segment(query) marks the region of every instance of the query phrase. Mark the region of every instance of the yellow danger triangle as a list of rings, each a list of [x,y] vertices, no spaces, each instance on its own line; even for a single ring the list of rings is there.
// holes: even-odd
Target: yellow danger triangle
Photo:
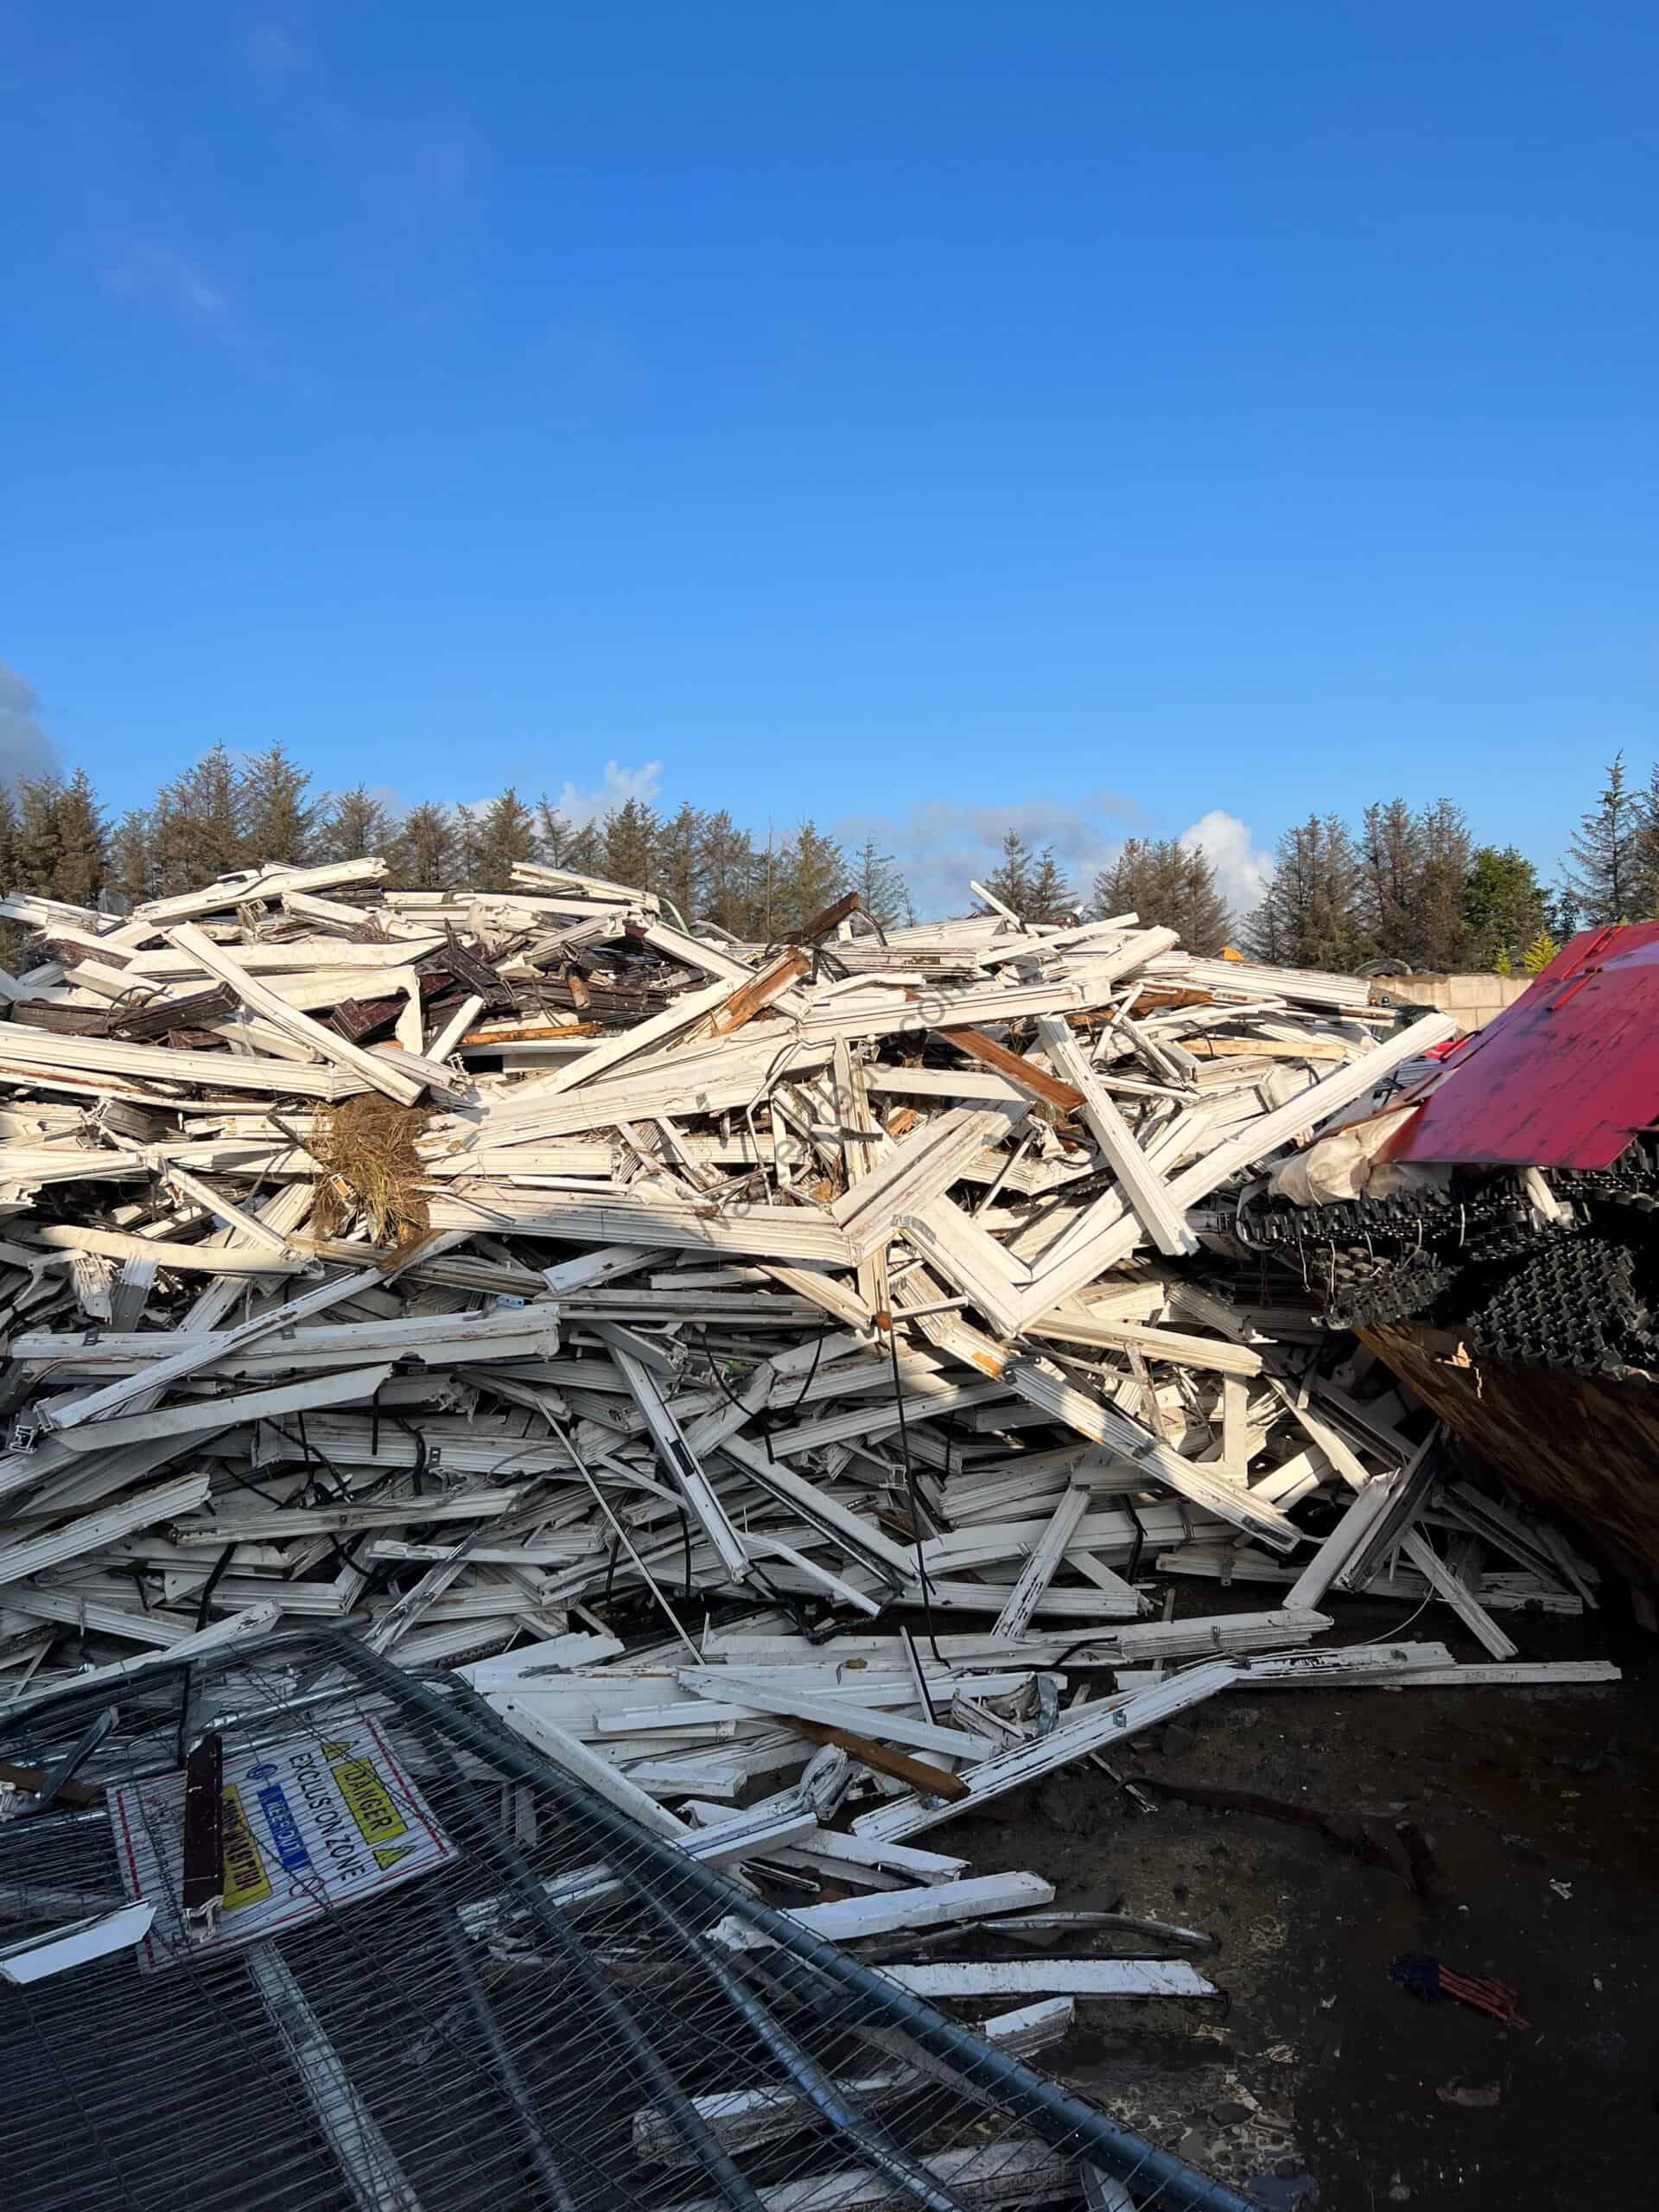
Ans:
[[[412,1843],[395,1846],[386,1846],[377,1847],[373,1854],[378,1866],[384,1870],[389,1869],[414,1850],[415,1847]]]
[[[329,1758],[343,1756],[353,1751],[355,1747],[353,1742],[346,1740],[336,1740],[325,1743],[322,1748],[324,1756]]]

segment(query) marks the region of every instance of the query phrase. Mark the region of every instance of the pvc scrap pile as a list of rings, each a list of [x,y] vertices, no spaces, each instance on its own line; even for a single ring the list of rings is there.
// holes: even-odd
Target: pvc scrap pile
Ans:
[[[1565,1678],[1520,1662],[1498,1615],[1593,1604],[1591,1572],[1560,1538],[1447,1472],[1431,1428],[1381,1370],[1333,1352],[1299,1285],[1230,1268],[1228,1224],[1241,1198],[1332,1122],[1370,1110],[1454,1025],[1370,1005],[1363,981],[1195,957],[1131,914],[1060,928],[1023,925],[982,892],[971,918],[880,932],[843,899],[788,946],[741,945],[625,886],[524,866],[509,893],[397,891],[373,860],[234,877],[116,917],[19,895],[0,914],[37,932],[24,973],[0,980],[0,1276],[10,1440],[0,1457],[0,1695],[18,1710],[91,1667],[112,1681],[152,1661],[298,1623],[341,1623],[410,1669],[459,1668],[516,1728],[689,1850],[851,1891],[802,1912],[823,1932],[869,1936],[1052,1900],[1035,1875],[987,1893],[916,1834],[1223,1691],[1319,1682]],[[1434,1641],[1320,1649],[1330,1592],[1366,1588],[1451,1608],[1492,1663],[1462,1668]],[[1052,1961],[985,1980],[985,1995],[1096,1987],[1202,1994],[1189,1964]],[[1260,1583],[1262,1610],[1211,1611],[1212,1581]],[[1200,1601],[1171,1618],[1158,1576]],[[1098,1662],[1079,1689],[1057,1662]]]

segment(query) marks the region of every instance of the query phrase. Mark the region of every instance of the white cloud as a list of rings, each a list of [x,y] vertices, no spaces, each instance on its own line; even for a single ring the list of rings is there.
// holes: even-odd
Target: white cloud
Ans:
[[[1206,813],[1180,834],[1179,842],[1185,850],[1202,849],[1211,864],[1218,893],[1236,920],[1242,921],[1255,910],[1274,871],[1272,855],[1255,847],[1252,831],[1241,819],[1217,808]]]
[[[41,722],[39,697],[20,675],[0,661],[0,782],[9,783],[21,778],[34,778],[57,773],[60,766],[56,746]]]
[[[118,297],[153,300],[185,319],[201,324],[221,323],[229,311],[228,297],[211,283],[199,265],[177,249],[153,245],[130,247],[120,261],[104,272],[105,288]]]
[[[557,810],[575,828],[580,829],[600,819],[631,799],[649,804],[656,799],[661,791],[663,763],[657,760],[631,769],[610,760],[606,765],[602,782],[597,789],[586,790],[568,780],[562,787],[556,801]]]
[[[969,912],[974,904],[969,880],[983,880],[999,864],[1003,835],[1014,829],[1034,855],[1049,846],[1082,904],[1087,902],[1096,873],[1109,861],[1122,842],[1122,830],[1108,828],[1109,823],[1138,823],[1141,812],[1133,799],[1105,789],[1070,799],[1039,798],[994,807],[968,807],[950,799],[923,803],[896,817],[865,813],[844,817],[835,823],[835,833],[849,853],[870,839],[899,863],[918,915]]]

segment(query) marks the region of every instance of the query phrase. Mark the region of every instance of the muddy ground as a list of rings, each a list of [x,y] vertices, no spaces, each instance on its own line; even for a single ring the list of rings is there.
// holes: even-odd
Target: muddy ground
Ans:
[[[1659,2203],[1659,1642],[1605,1611],[1582,1622],[1508,1619],[1526,1657],[1613,1657],[1627,1670],[1620,1686],[1588,1691],[1351,1689],[1229,1694],[1123,1751],[1122,1770],[1414,1820],[1431,1840],[1438,1872],[1427,1897],[1306,1828],[1172,1803],[1143,1815],[1097,1770],[1071,1770],[926,1840],[970,1858],[977,1872],[1032,1867],[1057,1883],[1057,1905],[1121,1910],[1210,1931],[1220,1948],[1196,1962],[1228,1993],[1229,2006],[1179,2000],[1084,2003],[1077,2031],[1046,2063],[1122,2120],[1235,2182],[1262,2180],[1270,2202],[1359,2212],[1397,2203],[1536,2212]],[[1419,2002],[1389,1979],[1390,1961],[1409,1950],[1513,1986],[1529,2027],[1516,2031],[1460,2004]],[[1401,1608],[1345,1600],[1334,1643],[1363,1642],[1396,1629]],[[1459,1659],[1484,1657],[1440,1609],[1414,1631],[1448,1642]]]

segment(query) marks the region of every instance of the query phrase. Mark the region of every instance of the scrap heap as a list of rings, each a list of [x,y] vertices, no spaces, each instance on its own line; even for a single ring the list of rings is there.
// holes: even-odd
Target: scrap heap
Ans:
[[[1226,1688],[1312,1681],[1478,1681],[1437,1642],[1311,1650],[1328,1591],[1366,1589],[1450,1605],[1510,1679],[1566,1679],[1561,1668],[1524,1669],[1496,1612],[1592,1603],[1588,1571],[1564,1543],[1459,1478],[1430,1421],[1366,1356],[1320,1332],[1313,1295],[1246,1256],[1234,1236],[1245,1197],[1308,1140],[1399,1085],[1453,1025],[1370,1004],[1363,981],[1192,957],[1132,914],[1061,928],[1024,925],[983,892],[972,918],[883,932],[842,900],[786,946],[741,945],[615,883],[524,866],[506,893],[385,889],[379,861],[244,874],[112,918],[28,896],[0,906],[44,940],[0,987],[0,1243],[11,1443],[0,1458],[0,1681],[17,1712],[92,1665],[100,1679],[270,1629],[341,1623],[408,1669],[457,1666],[524,1735],[659,1828],[692,1838],[821,1750],[817,1810],[862,1796],[855,1828],[778,1846],[770,1862],[870,1888],[963,1870],[902,1840]],[[1152,1573],[1266,1584],[1267,1609],[1173,1618]]]

